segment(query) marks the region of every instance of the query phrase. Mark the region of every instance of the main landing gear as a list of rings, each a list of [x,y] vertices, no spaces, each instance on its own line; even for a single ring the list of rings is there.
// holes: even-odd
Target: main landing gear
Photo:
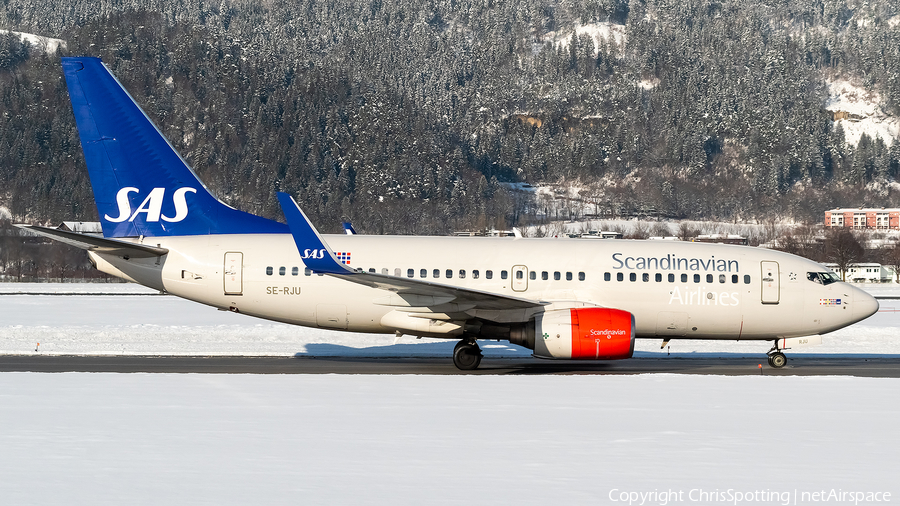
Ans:
[[[473,370],[478,368],[482,358],[482,353],[475,340],[470,338],[464,338],[454,347],[453,358],[454,365],[461,370]]]
[[[776,368],[780,368],[785,366],[787,362],[787,358],[781,351],[778,347],[778,341],[776,340],[774,345],[772,349],[767,352],[769,366]]]

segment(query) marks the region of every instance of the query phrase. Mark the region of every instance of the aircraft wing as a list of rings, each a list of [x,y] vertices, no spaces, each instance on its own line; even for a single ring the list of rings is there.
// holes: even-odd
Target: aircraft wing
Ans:
[[[451,303],[470,306],[474,309],[498,310],[534,308],[549,305],[546,302],[457,287],[423,280],[372,273],[352,269],[338,260],[291,196],[283,192],[279,192],[278,197],[296,245],[306,266],[314,272],[328,275],[359,284],[392,292],[403,298],[408,306],[434,306]]]
[[[168,253],[168,249],[122,241],[51,228],[33,225],[14,225],[17,227],[70,245],[81,249],[131,258],[151,258],[163,256]]]

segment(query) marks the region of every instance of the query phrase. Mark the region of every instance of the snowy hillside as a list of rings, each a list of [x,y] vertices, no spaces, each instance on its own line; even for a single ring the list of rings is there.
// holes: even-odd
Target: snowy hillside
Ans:
[[[900,120],[885,113],[882,108],[883,100],[879,94],[856,85],[844,79],[827,80],[829,96],[826,102],[826,109],[834,114],[835,122],[840,124],[844,130],[847,143],[856,146],[861,137],[864,133],[874,139],[880,136],[888,146],[900,137]]]
[[[55,53],[59,47],[66,48],[66,42],[63,40],[27,33],[4,30],[0,29],[0,35],[11,33],[18,36],[24,42],[30,43],[31,47],[48,53]]]
[[[626,40],[626,26],[607,22],[598,22],[581,25],[576,25],[574,29],[570,29],[548,32],[544,37],[544,41],[551,41],[556,48],[567,48],[571,42],[573,33],[576,37],[588,36],[593,40],[595,49],[595,54],[600,54],[596,48],[600,45],[601,41],[607,44],[615,44],[624,47]]]

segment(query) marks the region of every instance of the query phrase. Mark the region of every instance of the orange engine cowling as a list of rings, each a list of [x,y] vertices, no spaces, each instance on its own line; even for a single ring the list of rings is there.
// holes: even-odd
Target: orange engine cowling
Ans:
[[[599,359],[604,360],[623,359],[632,357],[634,349],[634,316],[626,311],[608,308],[580,308],[549,311],[537,316],[535,320],[535,339],[534,354],[541,357],[563,359]]]

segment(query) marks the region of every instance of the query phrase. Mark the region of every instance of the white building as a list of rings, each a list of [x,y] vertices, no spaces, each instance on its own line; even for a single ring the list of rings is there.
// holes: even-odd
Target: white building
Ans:
[[[893,270],[878,263],[860,263],[852,264],[848,269],[845,278],[847,282],[866,283],[888,283],[892,281],[894,277]],[[832,263],[823,264],[839,275],[841,275],[837,265]]]

